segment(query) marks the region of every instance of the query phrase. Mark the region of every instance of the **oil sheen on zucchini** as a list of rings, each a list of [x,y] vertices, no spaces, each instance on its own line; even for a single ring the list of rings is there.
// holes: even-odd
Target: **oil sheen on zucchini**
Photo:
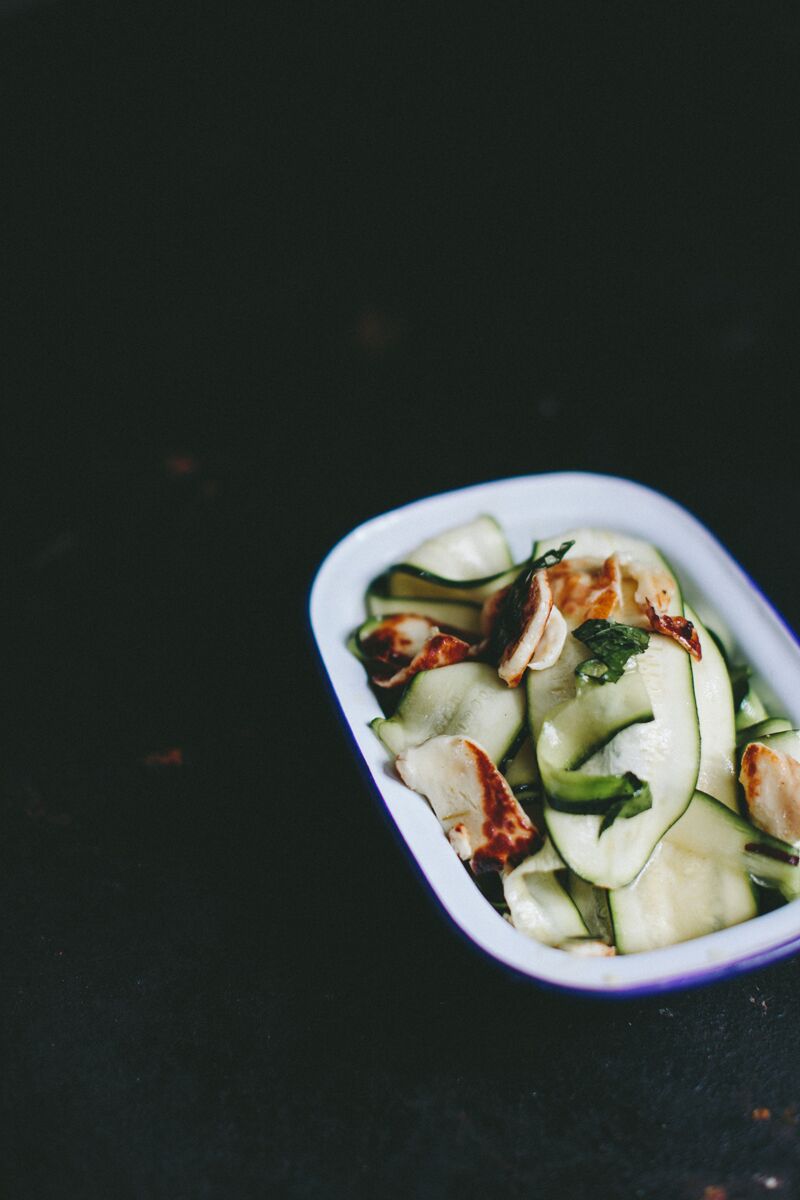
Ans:
[[[580,768],[587,775],[603,776],[633,774],[649,785],[653,806],[629,819],[619,819],[600,835],[602,816],[558,811],[553,805],[545,804],[545,818],[551,838],[570,869],[588,881],[607,888],[620,888],[634,879],[649,858],[658,841],[686,809],[695,790],[700,762],[700,735],[691,661],[686,651],[669,638],[653,634],[646,651],[637,657],[636,669],[641,675],[652,706],[653,720],[625,728]],[[602,561],[616,551],[624,567],[628,563],[668,573],[674,581],[674,599],[669,611],[671,615],[683,615],[683,602],[678,582],[659,553],[648,543],[616,533],[581,528],[538,543],[535,548],[536,556],[570,538],[576,541],[569,559],[587,557]],[[548,712],[576,695],[575,667],[588,656],[585,645],[570,637],[558,662],[547,670],[529,673],[527,685],[531,734],[537,740]],[[625,580],[622,622],[639,615],[633,604],[634,582]]]
[[[788,900],[800,895],[800,865],[796,848],[761,831],[714,798],[698,790],[685,814],[668,832],[639,876],[630,885],[611,891],[608,896],[617,947],[622,954],[657,948],[710,933],[756,916],[758,910],[753,883],[776,889]]]
[[[524,695],[521,689],[510,689],[499,679],[496,669],[486,663],[463,662],[422,672],[413,677],[403,694],[395,714],[390,718],[375,718],[370,726],[387,748],[396,755],[433,737],[445,734],[466,736],[481,744],[495,764],[501,761],[518,738],[524,723]]]

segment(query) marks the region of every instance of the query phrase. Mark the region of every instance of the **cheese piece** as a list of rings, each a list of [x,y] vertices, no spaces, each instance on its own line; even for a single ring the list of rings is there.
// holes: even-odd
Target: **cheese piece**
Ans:
[[[395,766],[406,785],[426,796],[459,857],[471,860],[474,871],[499,870],[508,864],[514,865],[532,853],[541,842],[541,836],[522,808],[504,777],[495,766],[487,753],[476,741],[463,737],[442,735],[431,739],[398,755]]]

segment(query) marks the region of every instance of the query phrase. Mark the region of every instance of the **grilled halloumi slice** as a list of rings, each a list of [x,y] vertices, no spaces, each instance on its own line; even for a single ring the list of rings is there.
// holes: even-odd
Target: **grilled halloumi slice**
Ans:
[[[507,644],[501,656],[498,671],[499,676],[512,687],[517,687],[544,634],[553,606],[553,598],[546,570],[540,570],[533,574],[521,615],[520,626],[514,639]]]
[[[470,860],[474,871],[501,870],[508,864],[514,865],[533,853],[542,841],[542,837],[521,806],[507,782],[482,746],[467,737],[441,735],[397,755],[396,768],[406,785],[426,796],[460,858]]]
[[[761,743],[752,742],[744,750],[739,778],[744,790],[748,812],[753,823],[766,832],[785,841],[800,843],[800,762],[790,754],[777,751]]]

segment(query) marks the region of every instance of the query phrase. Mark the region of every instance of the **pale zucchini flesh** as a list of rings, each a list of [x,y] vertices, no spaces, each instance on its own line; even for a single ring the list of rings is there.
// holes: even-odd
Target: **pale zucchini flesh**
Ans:
[[[644,866],[660,838],[687,808],[695,789],[700,762],[700,737],[690,657],[680,645],[662,635],[651,635],[647,650],[636,657],[636,669],[642,674],[655,719],[623,730],[581,769],[589,775],[623,775],[630,771],[650,786],[653,807],[627,820],[618,820],[600,836],[601,816],[560,812],[546,803],[545,816],[548,830],[561,855],[575,873],[600,887],[615,888],[630,883]],[[586,647],[570,636],[557,665],[528,677],[529,719],[533,736],[537,739],[547,714],[555,705],[569,700],[576,693],[575,667],[588,656]],[[534,548],[537,555],[567,539],[576,540],[570,558],[588,557],[603,560],[616,551],[623,562],[629,561],[672,575],[660,554],[648,543],[619,534],[593,530],[578,530],[541,542]],[[675,597],[670,613],[682,616],[683,606],[678,582],[674,579]],[[614,617],[624,621],[627,611]]]
[[[511,787],[532,790],[540,786],[540,775],[536,757],[530,737],[526,737],[517,751],[506,767],[504,774]]]
[[[769,715],[765,706],[755,688],[751,685],[744,697],[736,714],[735,720],[736,730],[740,731],[767,719]]]
[[[604,889],[598,888],[569,871],[567,875],[567,889],[581,916],[591,936],[609,944],[613,944],[613,930],[608,903],[608,892]]]
[[[565,812],[603,812],[611,800],[633,790],[630,780],[619,774],[602,775],[581,771],[582,765],[597,755],[621,731],[633,725],[652,721],[653,713],[648,694],[641,675],[635,667],[614,684],[604,685],[589,682],[579,685],[575,696],[549,712],[542,723],[536,747],[539,767],[549,806]]]
[[[554,873],[536,870],[534,858],[525,861],[513,871],[506,875],[503,882],[504,892],[514,926],[524,934],[548,945],[557,946],[571,938],[586,938],[589,932],[575,904]]]
[[[428,539],[411,552],[401,564],[389,569],[389,594],[407,597],[417,596],[449,600],[480,601],[511,580],[502,578],[514,565],[505,535],[493,517],[481,516],[473,521]],[[467,586],[470,580],[488,580],[478,586]],[[418,573],[425,572],[438,578],[428,579]],[[417,570],[403,570],[406,566]]]
[[[800,862],[795,848],[759,830],[713,797],[697,791],[683,817],[668,832],[637,879],[626,887],[609,892],[609,902],[618,950],[623,954],[652,949],[706,934],[757,916],[758,908],[753,883],[779,890],[786,900],[800,896]]]
[[[479,635],[481,622],[481,604],[463,601],[437,600],[414,596],[391,596],[380,591],[369,589],[366,598],[366,607],[370,616],[378,618],[399,614],[410,613],[427,617],[434,621],[441,627],[454,630],[473,636]]]
[[[743,747],[752,742],[760,741],[775,734],[792,731],[792,722],[787,718],[775,717],[765,719],[738,732],[736,741],[739,748]]]
[[[625,887],[609,892],[609,902],[617,949],[624,954],[652,950],[708,934],[757,916],[758,909],[753,887],[747,875],[735,867],[673,845],[667,833],[637,878]]]
[[[494,668],[485,663],[464,662],[427,671],[422,671],[411,680],[402,697],[395,713],[391,718],[376,718],[370,726],[390,752],[396,755],[433,737],[441,735],[461,735],[471,738],[482,746],[495,764],[500,762],[518,737],[524,722],[524,695],[520,689],[510,689],[500,681]]]
[[[690,659],[699,724],[701,745],[697,789],[711,795],[734,811],[737,807],[736,766],[736,735],[734,718],[732,689],[726,663],[714,639],[704,627],[695,613],[687,605],[685,612],[697,629],[702,650],[702,660]]]
[[[743,746],[755,742],[779,753],[787,754],[800,761],[800,730],[789,729],[762,736],[747,739]]]
[[[707,855],[742,870],[762,886],[778,890],[787,900],[800,896],[800,856],[796,847],[757,828],[743,817],[701,792],[697,792],[684,818],[670,830],[670,841],[677,847],[696,852],[698,846]]]

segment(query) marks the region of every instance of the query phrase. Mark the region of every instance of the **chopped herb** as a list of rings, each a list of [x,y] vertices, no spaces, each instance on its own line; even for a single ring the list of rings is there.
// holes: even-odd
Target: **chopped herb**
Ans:
[[[646,630],[604,619],[590,619],[573,631],[573,636],[588,646],[594,657],[578,665],[575,674],[582,678],[594,680],[599,683],[616,682],[620,679],[630,658],[645,651],[649,643],[649,635]]]
[[[633,773],[628,772],[625,778],[630,780],[633,786],[633,791],[631,795],[621,797],[614,801],[605,814],[598,833],[598,838],[607,829],[611,827],[617,819],[629,819],[652,807],[652,795],[648,784],[639,780]]]
[[[511,585],[499,608],[490,636],[489,654],[498,660],[507,646],[519,636],[524,617],[524,611],[533,577],[537,571],[554,566],[561,561],[574,544],[574,541],[565,541],[559,548],[550,550],[540,557],[529,559]]]

